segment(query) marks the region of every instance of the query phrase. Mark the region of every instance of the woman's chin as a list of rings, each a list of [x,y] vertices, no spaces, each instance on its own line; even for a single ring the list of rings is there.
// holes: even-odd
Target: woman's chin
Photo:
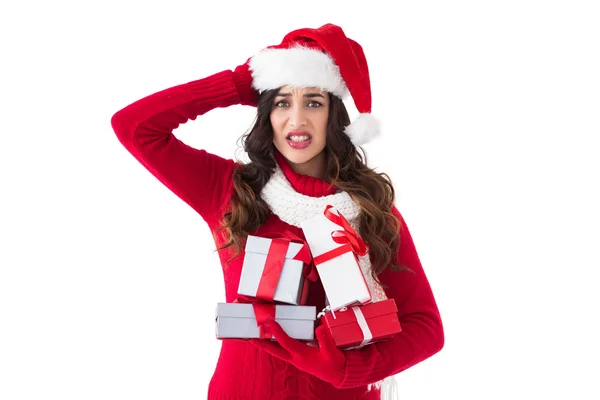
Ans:
[[[278,145],[278,150],[289,163],[294,165],[299,166],[316,161],[317,157],[324,149],[318,152],[313,148],[309,147],[303,150],[287,148],[283,145],[280,149]]]
[[[283,154],[286,159],[287,159],[289,163],[296,165],[302,165],[307,163],[314,158],[314,156],[311,152],[311,154],[305,153],[307,154],[298,154],[298,152],[292,152],[292,154],[286,153],[288,154]]]

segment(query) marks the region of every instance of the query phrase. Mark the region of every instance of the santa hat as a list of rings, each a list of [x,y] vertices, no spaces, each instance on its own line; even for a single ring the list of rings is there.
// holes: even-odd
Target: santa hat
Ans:
[[[279,45],[266,47],[248,61],[252,77],[252,86],[260,93],[267,90],[276,89],[286,85],[296,87],[316,87],[329,92],[344,100],[350,94],[360,115],[344,130],[357,147],[368,142],[379,134],[379,123],[371,114],[371,92],[368,66],[362,47],[356,42],[346,36],[341,27],[331,24],[327,24],[317,29],[306,28],[295,30],[287,34]]]

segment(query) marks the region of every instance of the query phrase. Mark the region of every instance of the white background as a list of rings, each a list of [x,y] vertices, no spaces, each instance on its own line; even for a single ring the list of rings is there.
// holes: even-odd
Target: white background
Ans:
[[[4,2],[0,9],[0,183],[0,399],[204,399],[221,344],[214,337],[214,306],[225,298],[222,274],[209,231],[201,218],[146,171],[119,143],[110,126],[112,113],[147,94],[235,67],[266,45],[276,44],[292,29],[336,23],[364,47],[370,65],[374,113],[383,123],[383,138],[366,146],[370,165],[390,175],[397,189],[397,205],[406,218],[437,299],[445,323],[446,347],[433,357],[397,376],[403,399],[598,399],[599,343],[597,277],[599,267],[599,146],[593,142],[600,132],[600,14],[594,1],[510,1],[332,2],[262,2],[138,1],[70,2],[58,1]],[[187,143],[226,157],[236,156],[237,140],[252,124],[254,108],[235,106],[213,111],[179,128],[175,134]]]

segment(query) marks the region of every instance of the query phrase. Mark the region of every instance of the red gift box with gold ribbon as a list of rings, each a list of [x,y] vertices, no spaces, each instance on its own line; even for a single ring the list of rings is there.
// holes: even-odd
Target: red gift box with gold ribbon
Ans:
[[[396,305],[393,299],[385,300],[364,305],[350,307],[344,308],[334,312],[329,312],[323,315],[320,319],[321,324],[325,325],[331,332],[337,347],[343,349],[358,348],[376,342],[387,340],[402,331],[402,329],[398,318]]]

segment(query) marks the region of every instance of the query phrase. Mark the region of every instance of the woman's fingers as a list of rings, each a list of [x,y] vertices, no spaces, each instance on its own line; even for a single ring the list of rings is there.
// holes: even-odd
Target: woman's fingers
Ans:
[[[300,353],[304,352],[309,348],[306,343],[302,342],[290,337],[276,321],[269,321],[264,324],[265,328],[269,330],[274,336],[276,340],[281,346],[287,350],[292,353]]]
[[[336,345],[333,337],[330,330],[326,326],[322,325],[316,329],[315,333],[319,343],[319,347],[323,349],[323,351],[329,354],[333,354],[341,351]]]

